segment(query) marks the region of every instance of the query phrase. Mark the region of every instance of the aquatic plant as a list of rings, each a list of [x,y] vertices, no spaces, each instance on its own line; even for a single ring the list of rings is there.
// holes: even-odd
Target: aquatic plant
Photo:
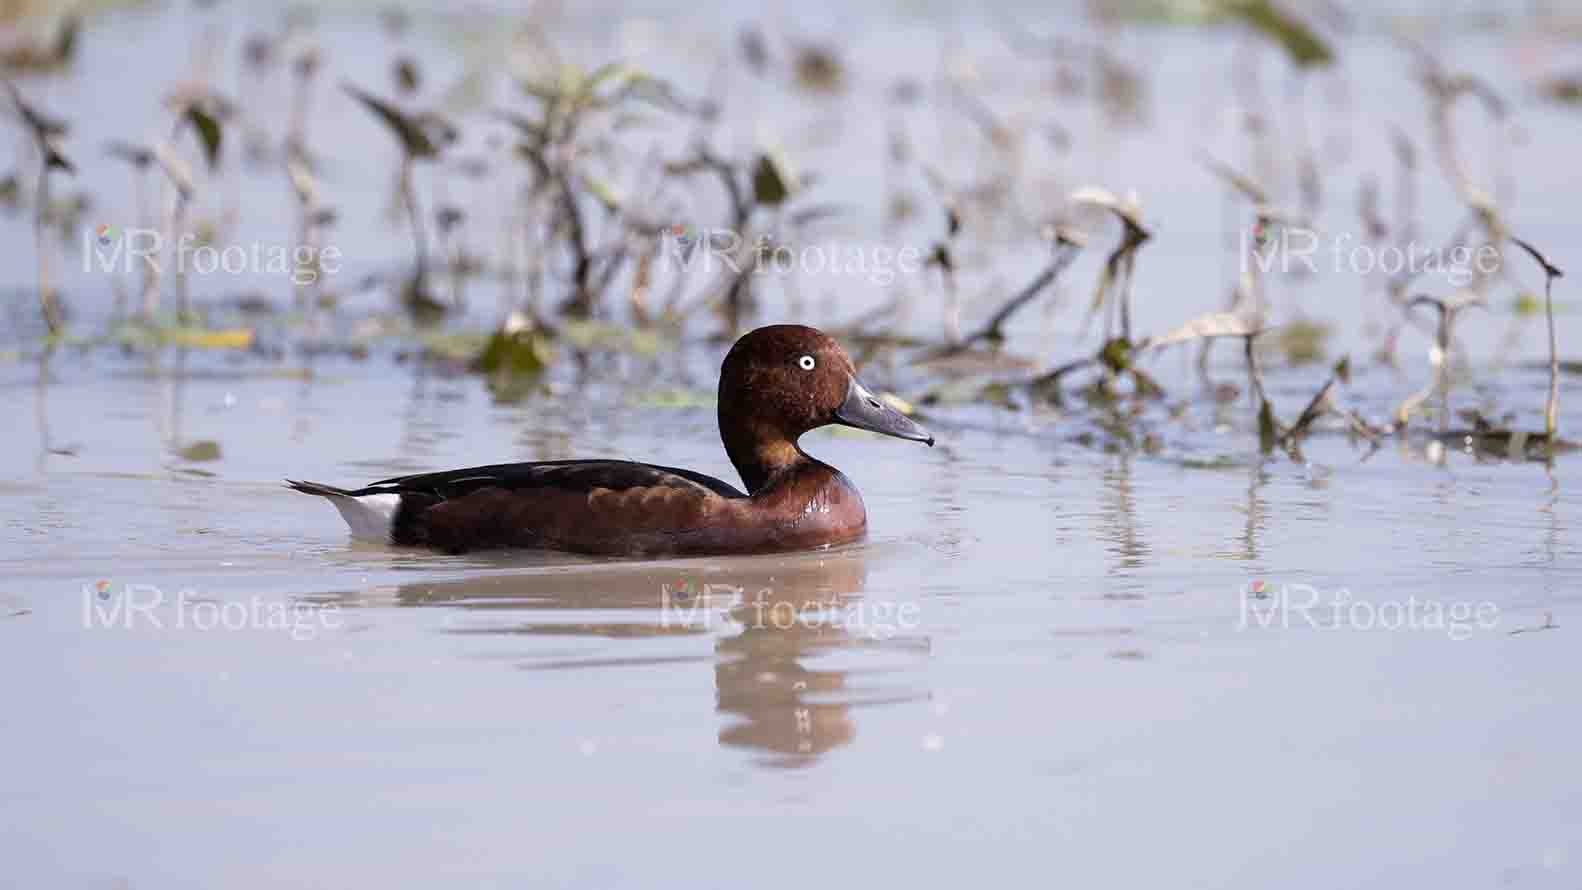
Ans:
[[[414,270],[401,288],[401,302],[416,320],[431,322],[444,315],[445,307],[431,296],[428,283],[428,251],[426,231],[413,183],[413,168],[416,163],[432,161],[439,157],[443,146],[455,138],[450,124],[437,116],[409,113],[347,82],[342,88],[374,115],[396,138],[402,152],[396,180],[396,189],[406,213],[413,240]]]
[[[14,84],[6,83],[14,106],[24,125],[39,156],[39,164],[34,195],[34,230],[38,277],[38,300],[45,325],[51,335],[58,335],[63,331],[64,320],[50,277],[50,248],[47,242],[46,221],[51,202],[49,188],[50,174],[56,170],[70,174],[75,172],[74,165],[59,151],[58,142],[67,134],[66,122],[47,114],[26,101]]]
[[[60,22],[52,42],[38,42],[22,39],[0,48],[0,69],[12,74],[55,74],[68,67],[74,59],[81,23],[79,16],[75,14],[67,14]]]
[[[355,320],[357,347],[425,325],[412,352],[450,373],[482,373],[499,399],[541,393],[543,372],[592,375],[608,353],[653,362],[654,345],[733,337],[783,290],[783,316],[801,320],[819,311],[806,278],[760,275],[771,251],[796,246],[829,219],[862,221],[849,205],[820,202],[829,158],[803,163],[803,143],[839,139],[848,101],[874,101],[886,154],[879,207],[887,240],[920,239],[926,257],[921,282],[899,281],[876,305],[847,312],[824,287],[824,322],[929,412],[956,405],[1066,416],[1082,409],[1100,448],[1158,450],[1162,423],[1192,423],[1193,407],[1296,458],[1313,437],[1343,434],[1370,450],[1385,436],[1444,443],[1461,436],[1525,457],[1558,438],[1561,358],[1551,286],[1561,271],[1509,230],[1509,147],[1520,104],[1407,36],[1396,36],[1420,93],[1426,127],[1357,127],[1348,120],[1339,39],[1349,28],[1329,10],[1298,11],[1270,0],[1222,0],[1172,14],[1172,22],[1244,32],[1229,60],[1224,141],[1191,151],[1222,189],[1227,280],[1184,282],[1163,298],[1198,302],[1159,334],[1139,324],[1138,299],[1163,305],[1137,275],[1144,248],[1171,220],[1145,220],[1134,196],[1070,181],[1090,120],[1102,134],[1145,125],[1155,72],[1128,41],[1129,10],[1095,10],[1096,28],[1042,35],[1007,19],[1000,24],[1010,61],[964,46],[946,50],[935,73],[874,81],[850,46],[751,23],[719,57],[720,73],[696,96],[623,60],[584,66],[554,33],[554,10],[534,12],[509,39],[468,50],[464,73],[451,88],[400,9],[382,11],[384,96],[346,81],[344,91],[392,134],[400,150],[389,206],[410,235],[410,261],[330,292],[316,273],[292,284],[294,306],[311,313],[312,349],[327,349],[337,301],[389,284],[408,319],[379,312]],[[104,152],[130,169],[139,225],[209,238],[241,208],[207,218],[208,198],[239,184],[239,156],[289,187],[297,241],[313,259],[339,217],[341,146],[308,146],[316,84],[337,62],[303,8],[238,43],[236,101],[214,90],[225,33],[211,17],[196,18],[197,71],[171,91],[169,136],[111,142]],[[1313,307],[1310,271],[1268,263],[1282,234],[1318,230],[1322,205],[1344,190],[1357,198],[1351,220],[1374,249],[1401,249],[1427,232],[1451,248],[1522,246],[1545,271],[1543,302],[1502,266],[1447,289],[1427,281],[1420,266],[1367,277],[1369,353],[1408,380],[1373,403],[1376,421],[1346,405],[1351,360],[1328,355],[1335,326]],[[1548,328],[1549,387],[1543,432],[1523,432],[1490,398],[1468,335],[1487,319],[1465,310],[1518,307],[1495,357],[1496,366],[1542,308]],[[71,225],[93,195],[49,201],[50,177],[70,167],[57,148],[65,128],[11,91],[42,165],[0,187],[20,210],[32,190],[41,312],[57,336],[64,316],[50,274],[49,233]],[[116,330],[110,340],[128,347],[242,344],[235,328],[193,311],[180,267],[174,274],[175,328],[157,319],[161,289],[154,264],[140,264],[141,324]],[[1384,163],[1347,186],[1334,182],[1348,157],[1339,129],[1373,132]],[[820,132],[784,141],[721,123],[723,108],[759,107],[772,94],[777,128]],[[1071,270],[1095,232],[1107,242],[1077,310],[1065,305]],[[1429,218],[1418,178],[1432,167],[1460,210]],[[499,311],[481,331],[467,299],[482,282],[499,293]],[[730,257],[706,277],[679,271],[701,249]],[[270,294],[248,292],[221,306],[268,317]],[[1563,76],[1531,81],[1535,95],[1566,102]],[[1459,129],[1487,130],[1492,151],[1466,152]],[[1172,379],[1153,364],[1178,344],[1184,374]],[[1427,369],[1399,361],[1419,333],[1426,341]],[[1289,77],[1280,95],[1259,68],[1274,57]],[[1306,404],[1293,419],[1273,402],[1289,400],[1293,379]],[[282,109],[267,102],[271,73],[281,72]],[[1085,338],[1067,355],[1059,338],[1074,327]],[[1228,339],[1240,349],[1212,363],[1214,343]],[[157,175],[168,189],[157,203],[144,193]],[[1002,263],[1026,256],[1029,267],[1011,278]],[[481,232],[499,237],[496,252],[477,242]],[[760,92],[742,100],[739,73]],[[1233,416],[1244,393],[1251,411]]]
[[[1560,369],[1554,320],[1552,286],[1554,280],[1563,276],[1563,272],[1551,263],[1534,247],[1522,239],[1513,237],[1512,241],[1532,257],[1541,267],[1545,276],[1545,310],[1547,326],[1549,361],[1549,388],[1545,411],[1545,435],[1552,439],[1556,435],[1558,423],[1558,398]]]

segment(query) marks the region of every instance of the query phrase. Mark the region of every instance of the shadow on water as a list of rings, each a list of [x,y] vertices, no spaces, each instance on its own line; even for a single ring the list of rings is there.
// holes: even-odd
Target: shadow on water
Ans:
[[[511,653],[510,660],[525,671],[550,671],[711,664],[722,746],[767,753],[761,765],[793,767],[811,764],[822,753],[850,744],[856,736],[854,708],[926,699],[911,670],[904,685],[886,677],[929,653],[930,639],[915,632],[915,615],[903,604],[866,596],[868,547],[836,551],[709,560],[594,562],[556,555],[503,574],[335,594],[323,599],[350,608],[439,607],[467,613],[444,621],[443,634],[494,638],[529,637],[539,640],[530,652]],[[541,648],[544,637],[565,640],[567,647]],[[853,668],[851,655],[874,665]]]

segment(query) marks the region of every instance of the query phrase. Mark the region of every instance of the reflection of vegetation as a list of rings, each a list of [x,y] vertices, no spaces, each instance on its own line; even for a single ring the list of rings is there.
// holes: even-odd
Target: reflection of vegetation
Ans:
[[[1122,578],[1147,564],[1150,548],[1144,540],[1138,526],[1136,502],[1132,478],[1132,458],[1128,453],[1116,456],[1113,466],[1104,473],[1106,502],[1101,509],[1099,524],[1101,537],[1106,541],[1108,550],[1114,559],[1112,574]]]

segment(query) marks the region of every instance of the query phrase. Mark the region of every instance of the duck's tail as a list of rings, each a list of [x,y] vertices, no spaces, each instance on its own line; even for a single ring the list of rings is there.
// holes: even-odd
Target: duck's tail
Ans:
[[[401,504],[401,495],[393,492],[360,493],[311,481],[286,480],[287,486],[298,492],[327,498],[347,523],[354,538],[384,544],[390,544],[395,521]]]
[[[303,493],[328,497],[357,497],[352,491],[315,482],[286,479],[285,482],[288,487]]]

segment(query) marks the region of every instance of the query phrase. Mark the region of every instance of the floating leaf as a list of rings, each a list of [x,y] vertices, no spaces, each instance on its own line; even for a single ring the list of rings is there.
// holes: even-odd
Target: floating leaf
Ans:
[[[1321,322],[1302,319],[1277,327],[1279,344],[1286,356],[1287,361],[1293,365],[1307,364],[1322,360],[1325,355],[1325,343],[1332,332],[1329,326]]]
[[[559,324],[558,333],[563,339],[580,350],[602,349],[638,355],[650,358],[673,346],[659,334],[650,330],[635,330],[623,325],[583,319],[568,319]]]
[[[221,447],[218,442],[211,440],[200,440],[183,447],[179,452],[180,457],[190,462],[206,462],[218,460],[222,457]]]
[[[419,333],[419,339],[426,353],[435,357],[461,362],[471,362],[487,346],[490,338],[478,332],[448,332],[427,331]]]
[[[509,332],[499,330],[492,335],[483,350],[473,361],[472,370],[489,374],[503,373],[511,375],[525,375],[538,374],[547,368],[554,356],[553,348],[547,339],[531,331]]]
[[[170,344],[197,348],[218,349],[246,349],[251,347],[255,338],[255,331],[250,328],[211,330],[197,328],[177,327],[161,332],[161,339]]]
[[[675,410],[687,410],[715,407],[717,397],[712,392],[676,387],[670,387],[645,392],[635,395],[630,402],[639,407]]]

